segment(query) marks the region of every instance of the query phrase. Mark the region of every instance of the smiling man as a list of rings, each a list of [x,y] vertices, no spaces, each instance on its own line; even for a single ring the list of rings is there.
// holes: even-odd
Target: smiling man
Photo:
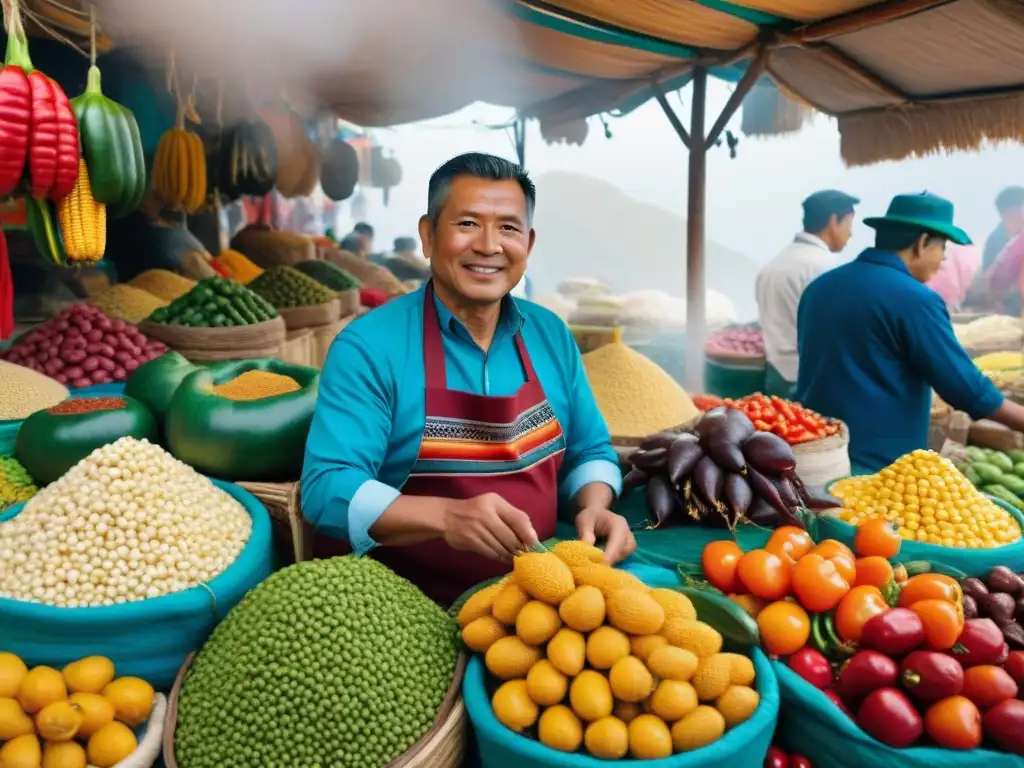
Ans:
[[[508,295],[523,276],[533,244],[534,185],[521,167],[495,156],[473,153],[456,157],[439,168],[429,180],[427,212],[418,223],[424,256],[431,261],[432,280],[417,292],[392,301],[354,322],[335,340],[325,364],[302,477],[303,515],[320,531],[384,562],[442,604],[449,604],[469,586],[510,570],[513,555],[553,535],[559,506],[572,512],[581,540],[605,539],[606,558],[614,563],[631,554],[636,545],[625,519],[609,511],[622,482],[607,430],[585,376],[574,339],[565,324],[552,312]]]

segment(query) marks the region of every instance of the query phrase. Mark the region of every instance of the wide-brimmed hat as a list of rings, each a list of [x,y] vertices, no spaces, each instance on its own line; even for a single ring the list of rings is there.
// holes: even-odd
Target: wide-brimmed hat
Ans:
[[[954,207],[953,203],[941,197],[925,192],[917,194],[907,194],[895,196],[891,202],[885,216],[866,218],[863,223],[877,230],[889,225],[898,225],[918,228],[922,231],[942,236],[959,245],[971,245],[972,241],[965,231],[954,225]]]

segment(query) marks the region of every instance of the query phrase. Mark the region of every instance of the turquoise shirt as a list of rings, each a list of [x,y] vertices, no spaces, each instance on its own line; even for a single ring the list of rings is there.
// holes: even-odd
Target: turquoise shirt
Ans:
[[[414,293],[392,300],[350,324],[333,342],[323,369],[316,408],[307,443],[302,479],[303,516],[317,529],[333,537],[349,540],[355,552],[364,553],[375,545],[368,530],[399,494],[417,458],[425,421],[425,376],[422,339],[424,287]],[[555,314],[528,301],[506,298],[489,352],[482,351],[459,320],[435,297],[444,346],[449,389],[491,396],[511,396],[526,382],[513,337],[520,330],[537,375],[564,433],[567,445],[559,477],[561,499],[568,502],[587,483],[604,482],[619,494],[622,476],[609,434],[587,381],[576,342],[564,322]]]
[[[805,289],[797,310],[799,369],[796,399],[807,407],[825,415],[843,420],[850,429],[850,459],[857,468],[875,472],[912,450],[927,448],[932,389],[955,409],[965,411],[974,419],[988,417],[1002,405],[1003,396],[974,364],[957,339],[944,302],[937,293],[914,278],[896,253],[870,248],[853,261],[822,274]]]

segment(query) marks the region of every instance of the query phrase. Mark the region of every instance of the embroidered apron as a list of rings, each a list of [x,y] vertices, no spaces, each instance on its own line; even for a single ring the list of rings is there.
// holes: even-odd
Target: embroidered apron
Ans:
[[[423,339],[426,380],[426,422],[417,460],[401,491],[405,495],[466,499],[492,492],[528,514],[540,540],[554,536],[558,501],[558,472],[564,456],[565,440],[561,426],[541,386],[520,333],[513,338],[527,380],[514,395],[493,397],[448,389],[443,343],[431,283],[424,292]],[[409,546],[375,548],[371,555],[417,585],[435,601],[448,606],[470,586],[507,572],[507,566],[475,554],[457,551],[440,539]]]

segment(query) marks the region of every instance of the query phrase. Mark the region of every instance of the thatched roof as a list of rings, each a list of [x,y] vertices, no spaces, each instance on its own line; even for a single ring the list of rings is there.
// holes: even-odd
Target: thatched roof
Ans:
[[[178,61],[227,76],[249,73],[249,89],[308,86],[311,96],[356,123],[372,127],[443,115],[478,100],[515,107],[522,114],[555,125],[646,99],[655,81],[668,89],[682,86],[696,65],[709,67],[713,74],[735,81],[757,51],[767,51],[767,73],[782,91],[838,119],[844,160],[855,165],[950,149],[974,148],[987,140],[1024,140],[1024,4],[1021,0],[551,0],[332,0],[296,0],[267,6],[277,15],[270,21],[251,0],[175,0],[100,0],[101,20],[111,36],[163,56],[169,45],[178,49]]]

